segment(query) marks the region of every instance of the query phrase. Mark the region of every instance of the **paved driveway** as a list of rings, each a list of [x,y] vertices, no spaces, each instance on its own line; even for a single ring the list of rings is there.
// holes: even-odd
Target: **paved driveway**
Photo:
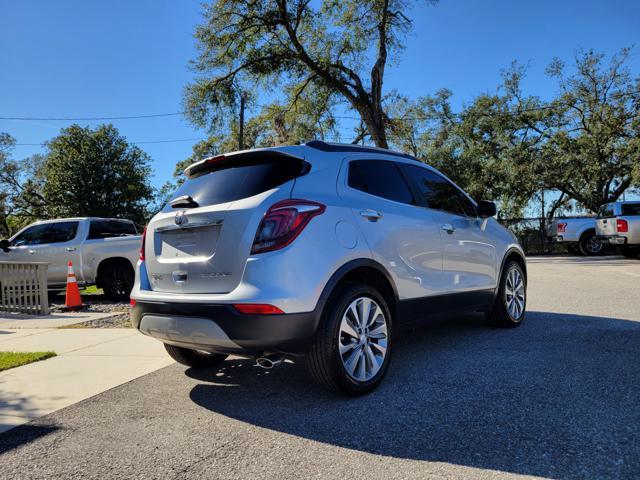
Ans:
[[[519,475],[558,478],[639,478],[640,469],[640,262],[611,258],[594,259],[531,259],[530,264],[530,297],[528,321],[520,328],[511,331],[487,329],[479,316],[470,316],[407,335],[397,349],[387,377],[377,392],[360,399],[343,399],[327,395],[308,380],[303,367],[289,364],[265,373],[244,360],[229,360],[221,370],[195,371],[173,365],[1,435],[0,471],[3,478],[274,478],[514,478]]]

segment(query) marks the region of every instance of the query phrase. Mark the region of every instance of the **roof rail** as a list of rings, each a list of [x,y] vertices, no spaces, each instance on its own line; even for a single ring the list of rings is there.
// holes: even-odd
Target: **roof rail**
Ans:
[[[329,143],[318,140],[314,140],[309,142],[305,143],[306,146],[326,152],[352,152],[356,153],[360,152],[365,153],[378,153],[400,157],[420,162],[420,161],[411,155],[382,148],[374,147],[362,146],[351,144]]]

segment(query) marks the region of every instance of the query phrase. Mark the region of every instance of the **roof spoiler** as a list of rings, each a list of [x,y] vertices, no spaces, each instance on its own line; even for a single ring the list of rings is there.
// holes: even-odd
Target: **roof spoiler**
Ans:
[[[276,150],[266,149],[260,149],[258,150],[250,150],[209,157],[189,165],[184,171],[185,175],[189,178],[193,178],[208,172],[224,168],[231,164],[255,164],[267,160],[276,160],[293,159],[303,161],[303,158]]]

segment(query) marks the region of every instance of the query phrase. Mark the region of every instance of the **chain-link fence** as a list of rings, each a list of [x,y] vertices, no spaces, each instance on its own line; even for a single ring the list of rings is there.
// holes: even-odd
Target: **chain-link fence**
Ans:
[[[544,218],[516,218],[512,219],[500,219],[499,222],[515,234],[524,250],[527,255],[553,254],[560,253],[567,253],[566,245],[560,244],[555,244],[548,241],[546,230],[548,220]]]

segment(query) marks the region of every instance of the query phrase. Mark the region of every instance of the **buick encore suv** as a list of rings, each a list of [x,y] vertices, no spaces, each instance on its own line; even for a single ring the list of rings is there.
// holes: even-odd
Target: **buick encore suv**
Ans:
[[[483,311],[494,326],[514,327],[524,321],[527,277],[524,253],[513,235],[495,221],[496,205],[483,200],[477,203],[445,176],[408,155],[382,149],[313,141],[307,144],[236,152],[202,160],[186,168],[187,179],[146,228],[132,294],[132,323],[140,331],[163,342],[168,353],[179,363],[195,367],[219,365],[230,354],[255,357],[259,366],[271,367],[285,358],[304,358],[312,376],[325,387],[353,395],[367,393],[378,385],[387,371],[399,330],[453,311]]]

